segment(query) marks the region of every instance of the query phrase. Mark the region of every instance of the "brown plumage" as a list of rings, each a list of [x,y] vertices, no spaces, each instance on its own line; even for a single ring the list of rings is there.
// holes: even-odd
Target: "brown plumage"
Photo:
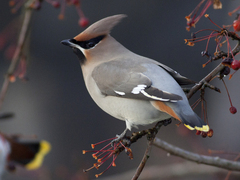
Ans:
[[[105,35],[109,34],[112,28],[117,24],[124,18],[128,16],[125,15],[124,14],[120,15],[116,15],[105,18],[101,20],[96,23],[95,23],[87,28],[86,30],[74,37],[75,40],[80,41],[86,41],[101,35]]]
[[[167,106],[164,102],[160,101],[153,101],[152,103],[154,107],[161,111],[162,111],[170,115],[181,122],[180,118],[178,116],[173,110],[171,107]]]

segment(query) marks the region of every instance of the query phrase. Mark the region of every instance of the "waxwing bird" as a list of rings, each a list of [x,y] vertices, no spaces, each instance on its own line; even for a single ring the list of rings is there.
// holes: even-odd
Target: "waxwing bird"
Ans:
[[[189,104],[185,94],[180,86],[194,83],[193,82],[165,65],[153,60],[136,54],[130,51],[113,38],[110,34],[111,29],[122,19],[127,16],[121,14],[108,17],[96,22],[78,35],[71,39],[61,41],[61,43],[72,48],[79,58],[82,71],[87,90],[97,105],[106,112],[116,118],[126,122],[126,128],[119,138],[123,138],[127,130],[131,130],[132,127],[140,125],[146,125],[173,117],[182,122],[185,126],[191,130],[209,131],[209,126],[199,117],[194,113]]]
[[[27,169],[27,170],[31,170],[36,169],[40,167],[43,161],[45,155],[49,152],[51,147],[49,143],[46,141],[22,141],[17,135],[13,136],[6,135],[2,133],[0,133],[0,152],[1,150],[0,157],[0,178],[1,180],[1,175],[5,168],[10,171],[15,170],[15,165],[20,165]]]

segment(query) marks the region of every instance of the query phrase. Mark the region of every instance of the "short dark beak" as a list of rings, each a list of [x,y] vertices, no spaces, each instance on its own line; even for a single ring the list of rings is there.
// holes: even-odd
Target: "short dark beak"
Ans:
[[[68,40],[63,40],[62,39],[61,44],[68,46],[70,46],[71,48],[72,42],[71,44],[70,39],[66,39]]]

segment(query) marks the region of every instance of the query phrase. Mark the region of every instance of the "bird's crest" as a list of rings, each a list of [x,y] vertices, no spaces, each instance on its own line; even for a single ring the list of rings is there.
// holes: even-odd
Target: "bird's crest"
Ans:
[[[123,18],[127,17],[127,15],[121,14],[117,15],[115,15],[108,17],[107,17],[96,22],[90,26],[85,30],[81,33],[74,37],[75,40],[80,41],[85,41],[96,37],[101,35],[105,35],[109,34],[112,28],[120,22]]]

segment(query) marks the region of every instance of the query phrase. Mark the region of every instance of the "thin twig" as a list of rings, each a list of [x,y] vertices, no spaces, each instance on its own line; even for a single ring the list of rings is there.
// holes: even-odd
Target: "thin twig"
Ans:
[[[192,87],[190,91],[188,92],[187,97],[189,99],[200,89],[205,82],[209,83],[219,72],[223,70],[225,66],[221,63],[217,66],[217,67],[210,72],[207,76],[202,79],[199,83]],[[238,35],[234,33],[230,32],[228,32],[228,36],[233,38],[238,41],[237,45],[233,48],[232,53],[234,56],[238,53],[240,52],[240,39]],[[212,62],[213,61],[220,59],[224,57],[227,57],[227,53],[221,52],[220,51],[217,55],[212,58]],[[229,56],[230,57],[232,57],[231,53]]]
[[[149,159],[152,146],[155,138],[158,132],[162,125],[166,125],[165,126],[170,123],[171,123],[171,119],[166,119],[168,120],[158,122],[155,126],[155,127],[150,130],[152,130],[151,133],[148,134],[148,140],[147,147],[142,160],[137,169],[132,179],[133,180],[137,180],[139,177],[142,171],[145,166],[148,159]]]
[[[201,88],[204,83],[205,82],[209,83],[212,79],[213,78],[225,67],[224,65],[220,63],[218,66],[205,77],[197,84],[191,88],[191,89],[187,95],[188,100],[189,99],[200,89],[201,89]]]
[[[137,180],[139,177],[142,171],[145,166],[147,161],[150,156],[150,154],[152,146],[154,139],[150,139],[152,140],[148,141],[146,150],[144,154],[143,159],[142,158],[141,162],[138,167],[132,179],[133,180]]]
[[[172,155],[174,155],[190,161],[196,162],[196,163],[209,165],[225,169],[233,171],[240,171],[240,162],[232,161],[224,159],[217,157],[208,156],[204,155],[201,155],[184,150],[178,147],[172,145],[158,138],[155,138],[155,140],[152,144],[159,148],[160,148],[168,152]]]
[[[20,32],[18,40],[17,47],[15,51],[8,70],[4,80],[0,94],[0,110],[2,106],[2,105],[8,89],[10,81],[9,80],[9,76],[12,75],[16,67],[18,61],[21,55],[22,50],[25,42],[26,40],[27,34],[29,27],[32,14],[32,10],[27,8],[24,12],[25,13],[24,16],[23,23]]]

